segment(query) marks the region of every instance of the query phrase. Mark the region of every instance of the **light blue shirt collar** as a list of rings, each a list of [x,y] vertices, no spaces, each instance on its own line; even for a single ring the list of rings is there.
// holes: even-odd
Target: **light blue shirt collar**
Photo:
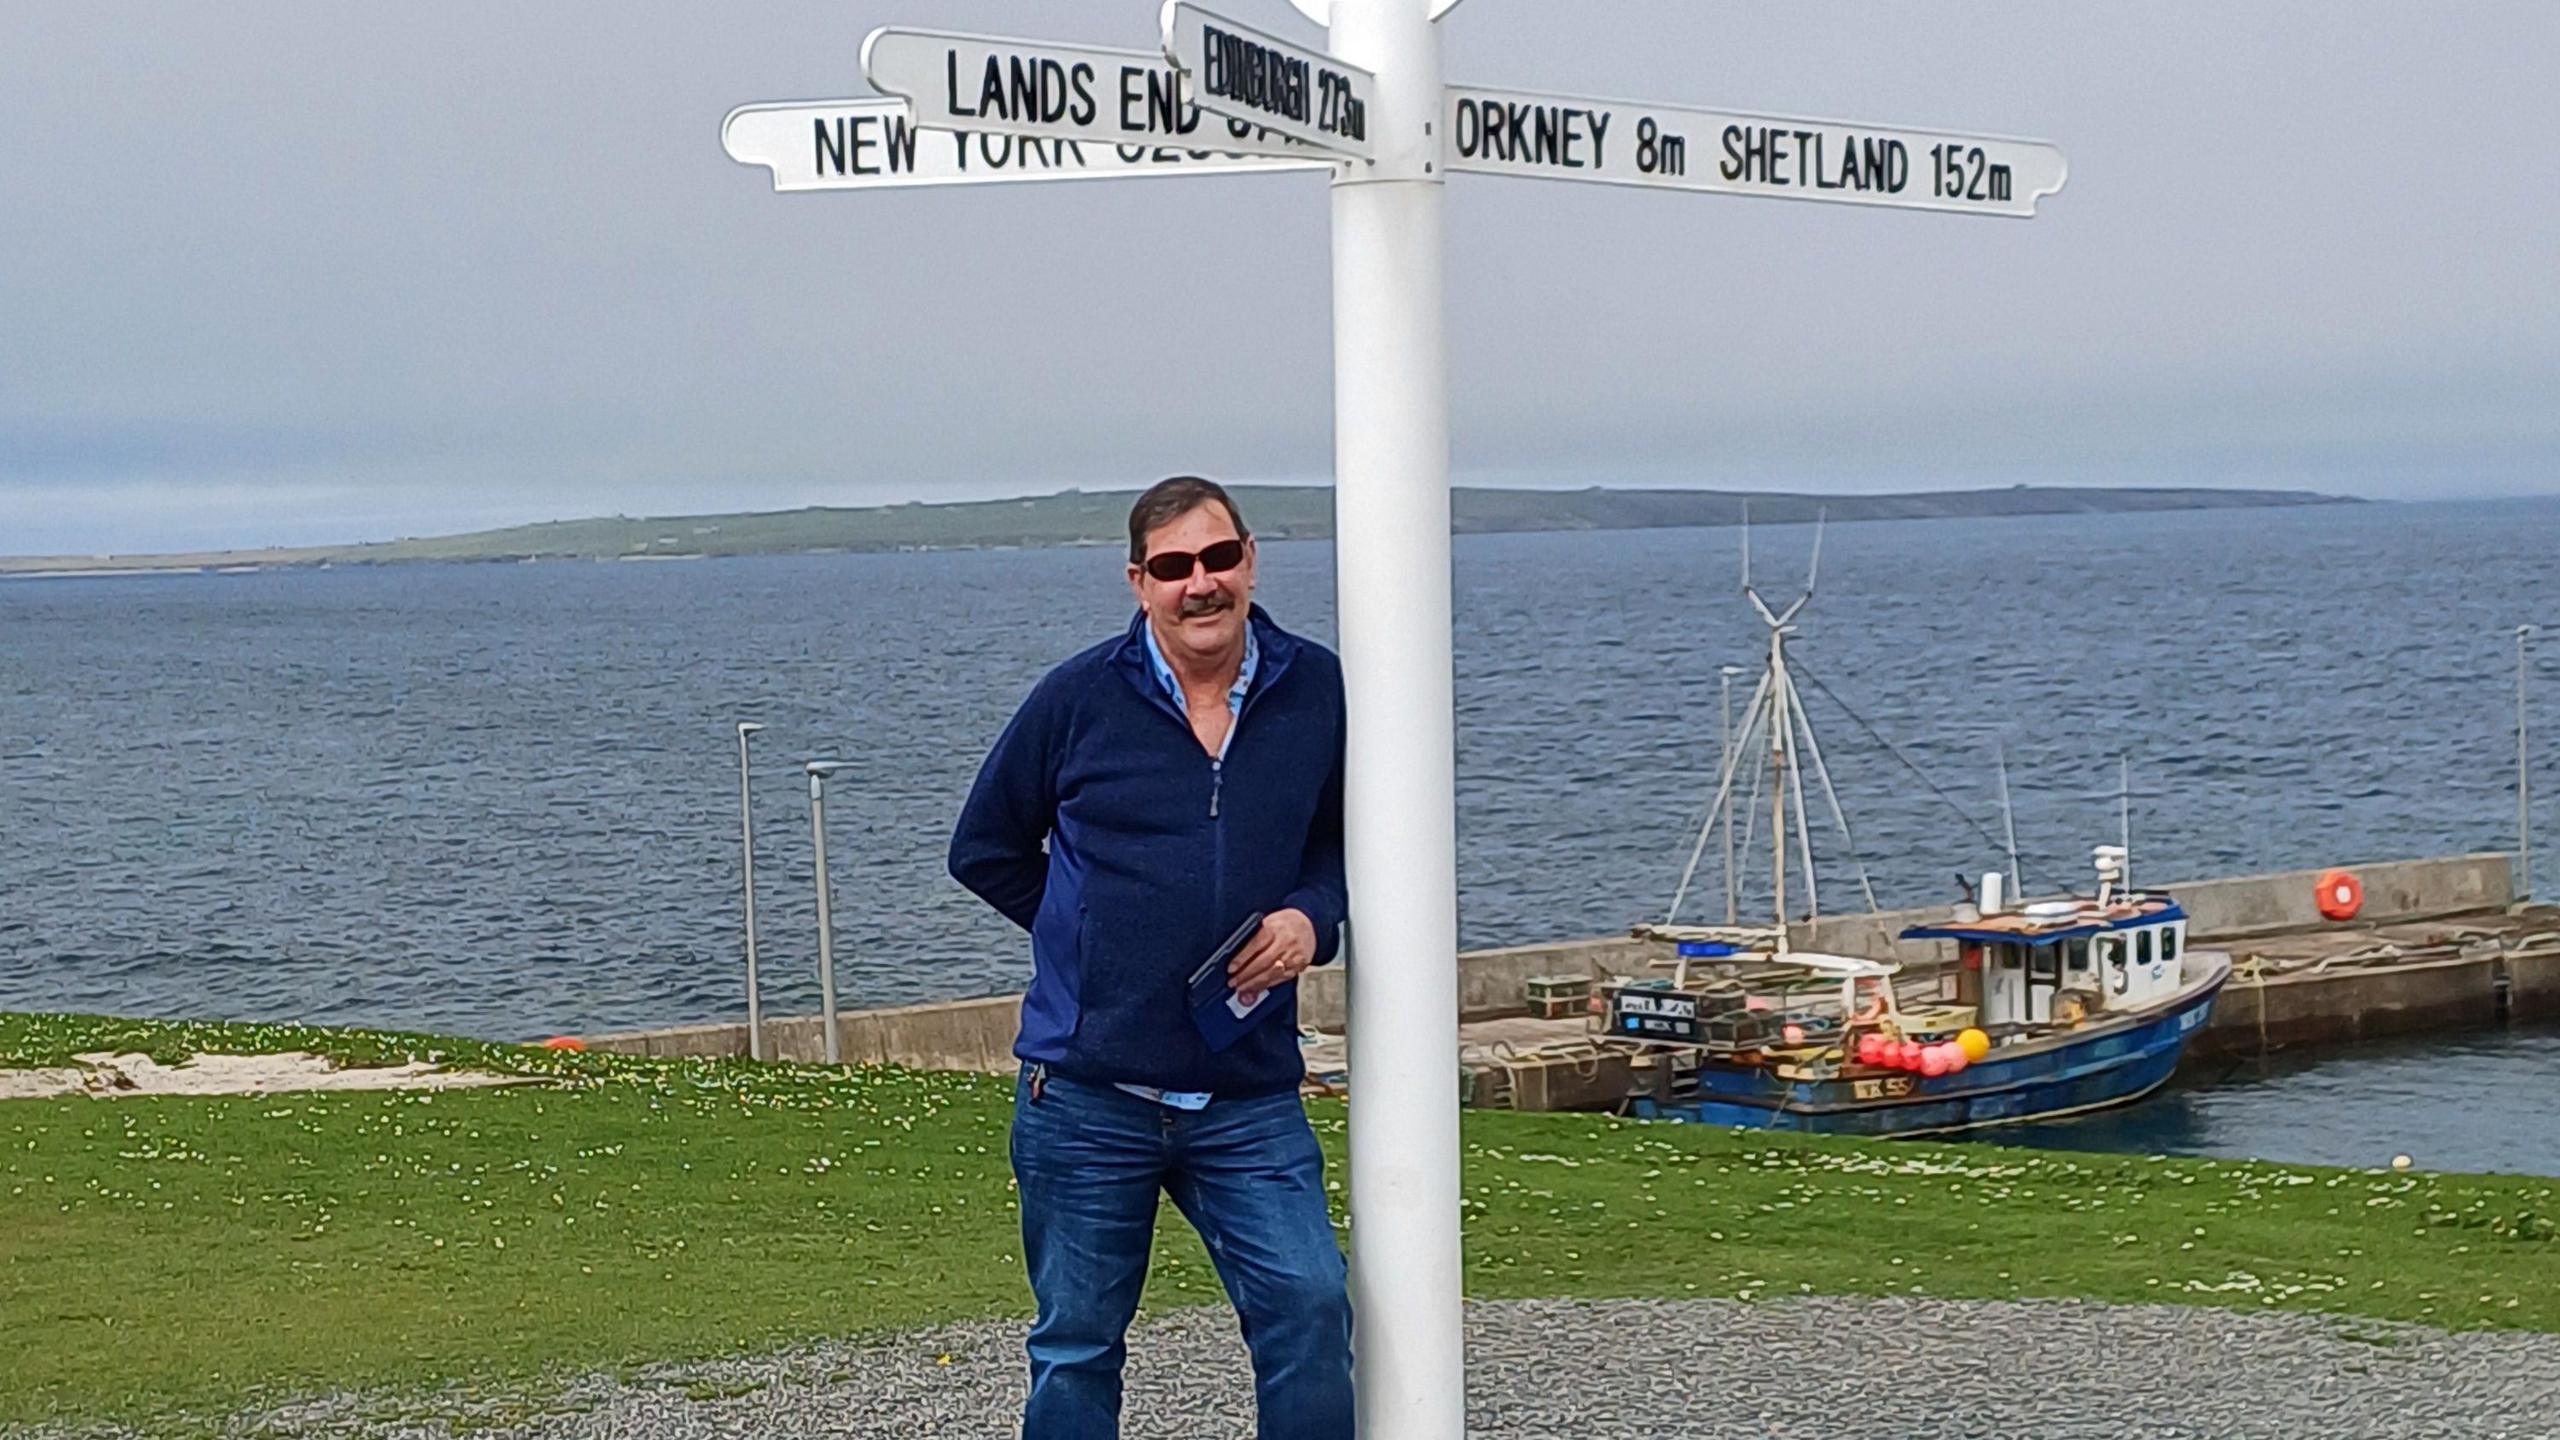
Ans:
[[[1248,619],[1244,654],[1237,675],[1228,692],[1228,700],[1231,717],[1240,717],[1243,702],[1258,669],[1259,649],[1250,619]],[[1150,622],[1142,621],[1140,626],[1151,670],[1161,686],[1179,709],[1185,708],[1185,699],[1179,683],[1162,653]],[[1232,722],[1219,752],[1222,759],[1226,744],[1232,742],[1235,727]]]

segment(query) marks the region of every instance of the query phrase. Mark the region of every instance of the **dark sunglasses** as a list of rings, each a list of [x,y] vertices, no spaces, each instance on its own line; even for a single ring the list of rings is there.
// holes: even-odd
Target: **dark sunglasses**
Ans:
[[[1189,579],[1196,563],[1209,574],[1218,574],[1233,570],[1241,563],[1246,550],[1242,539],[1230,539],[1215,543],[1196,553],[1173,551],[1157,553],[1148,557],[1141,567],[1158,582],[1173,583]]]

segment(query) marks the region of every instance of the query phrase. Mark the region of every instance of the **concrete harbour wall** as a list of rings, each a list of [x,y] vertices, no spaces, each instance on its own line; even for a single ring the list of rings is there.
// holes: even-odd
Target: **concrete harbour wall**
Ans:
[[[2516,962],[2466,959],[2276,977],[2261,984],[2238,978],[2226,991],[2200,1053],[2253,1053],[2264,1048],[2496,1022],[2502,1010],[2520,1019],[2560,1017],[2560,954]],[[847,1063],[972,1070],[1008,1070],[1021,997],[1005,995],[840,1014],[840,1049]],[[2349,866],[2366,886],[2361,925],[2405,922],[2504,909],[2513,901],[2509,856],[2492,853]],[[1536,976],[1640,973],[1671,948],[1618,935],[1463,953],[1457,959],[1462,1018],[1479,1019],[1520,1012],[1526,980]],[[2167,885],[2189,913],[2195,942],[2228,946],[2253,937],[2326,926],[2313,904],[2318,871],[2304,870]],[[1895,939],[1902,927],[1950,918],[1951,905],[1829,918],[1795,928],[1799,948],[1899,959],[1918,967],[1950,960],[1950,945]],[[609,1052],[669,1056],[744,1056],[748,1047],[741,1020],[592,1037],[590,1047]],[[1303,1023],[1338,1032],[1345,1021],[1345,975],[1335,966],[1311,972],[1300,984]],[[816,1016],[767,1018],[766,1037],[773,1058],[815,1062],[824,1054]]]

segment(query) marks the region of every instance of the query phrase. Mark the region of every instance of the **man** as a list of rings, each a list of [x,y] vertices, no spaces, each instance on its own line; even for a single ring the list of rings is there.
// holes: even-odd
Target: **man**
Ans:
[[[1141,1298],[1160,1193],[1167,1194],[1200,1234],[1238,1314],[1254,1367],[1261,1440],[1351,1440],[1353,1421],[1345,1270],[1326,1207],[1321,1155],[1301,1105],[1295,979],[1333,957],[1346,911],[1341,832],[1342,680],[1335,655],[1284,631],[1252,600],[1257,548],[1230,496],[1207,479],[1174,477],[1149,488],[1130,511],[1127,577],[1138,611],[1127,630],[1050,671],[994,744],[958,821],[948,861],[954,878],[1030,933],[1034,968],[1015,1051],[1021,1063],[1012,1140],[1029,1279],[1036,1298],[1024,1440],[1084,1440],[1118,1435],[1125,1331]],[[1247,1026],[1217,1049],[1191,1007],[1190,976],[1255,914],[1261,923],[1225,968]]]

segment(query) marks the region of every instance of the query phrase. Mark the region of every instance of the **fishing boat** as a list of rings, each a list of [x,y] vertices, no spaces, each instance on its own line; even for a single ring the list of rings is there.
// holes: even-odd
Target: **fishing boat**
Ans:
[[[2130,811],[2122,843],[2093,847],[2094,891],[2012,904],[2019,889],[2012,829],[2008,872],[1988,871],[1946,921],[1902,928],[1903,954],[1931,950],[1949,958],[1922,969],[1897,959],[1796,950],[1787,894],[1792,848],[1807,922],[1821,914],[1805,804],[1807,771],[1815,776],[1871,912],[1878,907],[1804,709],[1786,647],[1818,573],[1820,526],[1803,596],[1776,613],[1751,586],[1746,528],[1743,592],[1769,630],[1767,661],[1737,737],[1729,732],[1716,797],[1664,920],[1633,926],[1636,937],[1669,943],[1668,973],[1623,978],[1604,989],[1599,1044],[1641,1056],[1628,1110],[1640,1118],[1876,1137],[1926,1135],[2055,1118],[2136,1101],[2166,1083],[2232,971],[2228,954],[2189,946],[2187,917],[2172,894],[2130,885]],[[1735,924],[1733,822],[1738,777],[1754,767],[1750,816],[1766,788],[1773,924]],[[1677,924],[1709,840],[1721,827],[1725,838],[1726,924]]]

